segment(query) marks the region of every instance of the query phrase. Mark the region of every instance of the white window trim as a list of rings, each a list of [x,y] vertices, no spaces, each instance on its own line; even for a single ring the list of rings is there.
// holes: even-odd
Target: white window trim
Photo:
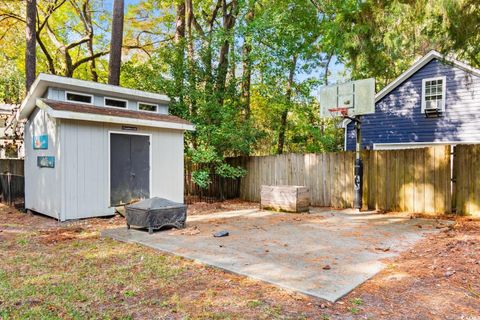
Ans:
[[[444,112],[445,112],[446,92],[446,76],[440,76],[442,77],[438,77],[428,78],[422,79],[422,84],[421,105],[421,112],[425,114],[425,108],[426,102],[425,98],[426,82],[429,81],[442,80],[442,99],[441,106],[439,111]]]
[[[158,104],[149,103],[140,101],[138,101],[137,104],[137,109],[138,111],[149,112],[156,113],[158,112],[158,108],[159,108]],[[148,105],[151,106],[155,106],[155,111],[143,110],[140,109],[140,104]]]
[[[71,91],[65,91],[65,100],[66,102],[79,103],[87,104],[92,105],[94,104],[94,97],[93,95],[79,92]],[[85,96],[87,96],[91,98],[91,102],[90,103],[77,101],[68,100],[67,97],[69,93],[71,94],[75,94]]]
[[[104,106],[107,107],[123,109],[128,109],[128,100],[118,98],[110,97],[104,97]],[[125,107],[120,107],[108,105],[107,106],[106,101],[107,99],[119,101],[125,102]]]

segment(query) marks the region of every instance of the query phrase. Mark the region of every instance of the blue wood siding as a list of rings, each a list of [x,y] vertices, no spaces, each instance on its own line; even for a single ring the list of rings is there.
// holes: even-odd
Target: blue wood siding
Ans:
[[[461,69],[434,59],[376,103],[375,114],[363,116],[362,125],[362,147],[372,149],[375,143],[441,142],[480,142],[480,78]],[[421,112],[421,101],[422,79],[435,77],[446,76],[446,90],[445,113],[436,118],[426,118],[425,114]],[[347,128],[346,150],[355,150],[355,135],[354,124],[350,123]]]

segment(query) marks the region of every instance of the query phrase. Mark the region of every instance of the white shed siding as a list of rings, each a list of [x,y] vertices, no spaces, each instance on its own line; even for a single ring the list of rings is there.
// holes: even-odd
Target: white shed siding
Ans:
[[[42,110],[36,109],[27,122],[25,126],[24,136],[25,142],[25,207],[32,210],[57,218],[58,218],[61,211],[60,196],[59,198],[61,188],[60,181],[60,168],[58,144],[58,128],[56,120],[50,117]],[[33,136],[43,135],[48,134],[48,149],[44,150],[39,150],[33,149]],[[55,156],[55,168],[39,168],[37,165],[37,156]]]
[[[61,147],[62,161],[65,165],[62,172],[63,191],[62,212],[65,219],[77,219],[98,216],[105,216],[114,214],[113,208],[109,208],[109,202],[107,190],[108,186],[108,155],[106,147],[107,143],[107,138],[104,132],[103,124],[72,120],[62,120],[61,125],[61,138],[62,142]]]
[[[110,206],[109,154],[110,150],[109,141],[109,132],[122,132],[122,125],[72,120],[61,120],[61,136],[62,142],[61,146],[62,162],[69,165],[62,167],[63,185],[62,219],[75,219],[88,217],[112,215],[115,211]],[[143,133],[151,135],[151,178],[151,184],[150,197],[162,197],[179,202],[183,202],[183,131],[151,128],[138,128],[138,131],[132,133]]]
[[[152,133],[152,183],[151,198],[156,196],[169,199],[178,202],[183,203],[184,191],[184,154],[183,131],[177,130],[169,130],[155,129]]]
[[[54,88],[50,87],[47,92],[46,94],[46,98],[49,99],[60,101],[64,101],[65,99],[65,91],[57,88]]]

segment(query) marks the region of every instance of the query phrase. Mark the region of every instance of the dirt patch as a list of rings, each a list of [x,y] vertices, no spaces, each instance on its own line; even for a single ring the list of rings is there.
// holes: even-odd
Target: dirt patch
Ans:
[[[348,297],[357,297],[363,301],[362,306],[356,308],[363,314],[383,319],[480,319],[480,221],[467,218],[458,218],[455,225],[451,229],[447,229],[438,234],[429,236],[411,250],[403,254],[397,259],[390,261],[390,266],[372,279],[353,291]]]
[[[188,205],[187,211],[188,215],[195,215],[208,214],[217,212],[221,212],[237,210],[254,209],[259,209],[259,204],[254,202],[250,202],[236,199],[232,200],[226,200],[223,202],[208,203],[206,202],[199,202],[192,204]]]

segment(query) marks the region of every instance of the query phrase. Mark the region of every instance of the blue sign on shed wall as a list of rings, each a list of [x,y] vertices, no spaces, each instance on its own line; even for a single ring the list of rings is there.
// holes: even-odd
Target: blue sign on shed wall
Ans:
[[[55,157],[53,156],[38,156],[37,159],[37,163],[38,167],[54,168],[55,166]]]
[[[48,135],[41,135],[37,136],[34,136],[33,139],[33,149],[48,149]]]

